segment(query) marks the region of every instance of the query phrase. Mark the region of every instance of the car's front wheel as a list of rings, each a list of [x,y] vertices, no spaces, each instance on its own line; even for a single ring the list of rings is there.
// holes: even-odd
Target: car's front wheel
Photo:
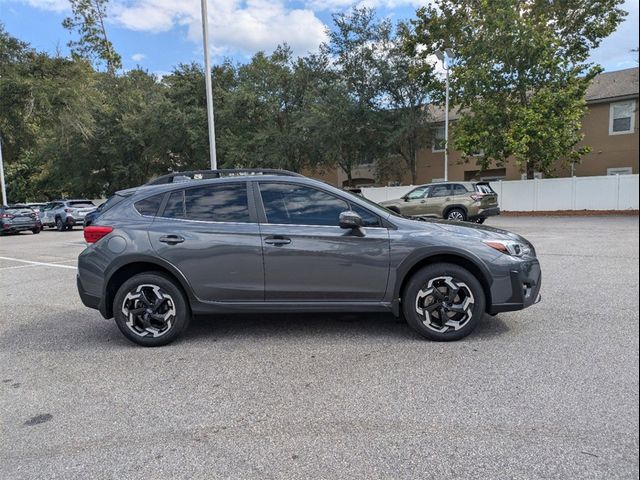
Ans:
[[[483,287],[475,276],[467,270],[455,264],[440,263],[423,267],[412,276],[404,290],[402,298],[404,316],[411,327],[423,336],[431,340],[442,341],[458,340],[470,334],[476,327],[485,312],[485,297]]]
[[[114,299],[113,310],[116,323],[121,332],[131,341],[140,345],[152,347],[165,345],[176,339],[187,326],[191,318],[191,314],[184,294],[174,281],[164,274],[156,272],[150,272],[136,275],[125,282],[118,290]]]

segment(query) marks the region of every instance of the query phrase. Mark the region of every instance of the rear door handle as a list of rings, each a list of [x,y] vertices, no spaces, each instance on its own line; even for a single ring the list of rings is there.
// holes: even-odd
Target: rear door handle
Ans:
[[[177,235],[169,235],[158,238],[160,242],[165,243],[169,245],[173,245],[181,243],[185,241],[186,240],[182,237]]]
[[[291,239],[287,237],[281,236],[270,236],[265,238],[264,242],[267,244],[271,245],[278,246],[286,245],[291,243]]]

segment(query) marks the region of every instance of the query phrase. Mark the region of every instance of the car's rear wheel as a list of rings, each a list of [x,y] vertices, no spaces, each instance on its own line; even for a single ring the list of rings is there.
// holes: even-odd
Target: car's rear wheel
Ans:
[[[447,216],[445,217],[449,220],[458,221],[465,221],[467,218],[466,212],[463,210],[459,208],[453,208],[447,212]]]
[[[41,230],[40,228],[34,228],[33,230],[32,228],[32,233],[35,234],[39,234]]]
[[[485,312],[485,297],[483,287],[475,276],[467,270],[457,265],[444,263],[438,263],[422,268],[412,276],[404,290],[402,298],[404,316],[411,327],[423,336],[431,340],[442,341],[458,340],[470,334],[476,327]]]
[[[482,217],[480,217],[475,220],[475,223],[479,224],[483,224],[485,222],[486,218]]]
[[[166,275],[156,272],[150,272],[136,275],[125,282],[118,290],[114,299],[113,310],[116,323],[121,332],[131,341],[140,345],[152,347],[165,345],[176,339],[187,326],[190,320],[191,314],[184,294],[178,285]]]

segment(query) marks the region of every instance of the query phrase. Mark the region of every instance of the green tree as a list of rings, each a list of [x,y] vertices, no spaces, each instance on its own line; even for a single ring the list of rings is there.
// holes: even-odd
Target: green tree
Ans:
[[[382,39],[377,60],[377,68],[380,73],[381,87],[384,97],[381,107],[385,110],[386,119],[389,123],[387,137],[389,152],[393,159],[400,157],[410,172],[412,184],[417,184],[417,151],[430,144],[429,117],[429,107],[432,93],[437,84],[433,66],[429,63],[408,53],[404,45],[405,39],[413,34],[409,25],[401,21],[393,28],[386,22],[381,25],[381,35]],[[389,171],[391,159],[385,159],[386,169],[378,168],[378,172]],[[391,176],[396,179],[397,174]]]
[[[77,32],[79,36],[78,40],[72,40],[67,44],[72,50],[72,54],[88,60],[105,64],[109,72],[113,73],[122,66],[120,56],[115,50],[108,37],[105,22],[107,16],[106,9],[109,0],[69,0],[72,12],[72,16],[64,19],[62,24],[64,28],[72,32]]]
[[[381,55],[380,51],[385,37],[385,30],[390,27],[387,22],[382,23],[377,19],[373,10],[365,8],[355,8],[349,12],[333,15],[335,29],[328,31],[329,39],[328,43],[322,46],[323,55],[332,59],[330,73],[326,75],[321,97],[322,101],[315,109],[316,132],[325,133],[319,142],[326,151],[326,160],[336,164],[346,173],[348,185],[353,185],[353,169],[359,164],[370,164],[380,157],[386,154],[388,147],[385,130],[388,126],[381,114],[384,95],[382,86]]]
[[[576,161],[589,150],[577,146],[581,139],[581,119],[586,110],[584,95],[591,80],[601,69],[586,62],[589,52],[614,30],[626,14],[620,7],[622,0],[601,0],[589,2],[578,0],[551,2],[540,0],[497,0],[490,2],[471,0],[438,0],[435,4],[418,10],[414,24],[415,32],[408,37],[407,46],[414,55],[425,60],[437,49],[452,48],[457,56],[451,68],[452,104],[460,107],[461,118],[453,127],[453,144],[464,153],[467,162],[473,154],[481,168],[487,168],[493,163],[503,165],[511,156],[531,179],[535,170],[551,175],[558,159]]]

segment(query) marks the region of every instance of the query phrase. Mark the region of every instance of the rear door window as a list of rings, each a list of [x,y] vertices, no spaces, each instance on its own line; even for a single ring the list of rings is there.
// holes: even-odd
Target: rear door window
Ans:
[[[434,185],[431,190],[431,192],[430,196],[433,197],[445,197],[451,195],[450,185]]]
[[[453,191],[453,195],[459,196],[460,195],[466,195],[468,192],[466,188],[463,185],[459,184],[453,184],[452,187]]]
[[[172,192],[163,213],[163,217],[192,220],[216,222],[228,222],[247,223],[251,222],[248,204],[246,182],[225,184],[201,186]]]

